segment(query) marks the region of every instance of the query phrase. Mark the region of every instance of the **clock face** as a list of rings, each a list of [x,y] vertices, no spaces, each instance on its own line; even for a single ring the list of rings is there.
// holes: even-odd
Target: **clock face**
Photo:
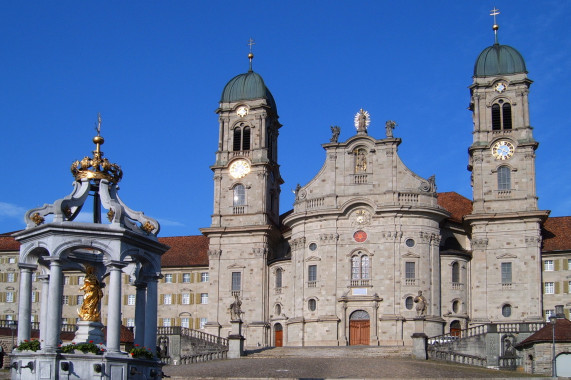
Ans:
[[[501,140],[497,142],[492,146],[492,155],[498,160],[506,160],[512,157],[515,151],[515,146],[510,142],[505,140]]]
[[[356,242],[363,242],[367,239],[367,235],[365,231],[359,230],[354,233],[353,237]]]
[[[236,111],[238,116],[243,117],[247,115],[248,113],[248,108],[245,106],[240,106]]]
[[[499,82],[501,83],[496,84],[495,89],[498,93],[501,93],[505,91],[507,87],[507,84],[503,82]]]
[[[250,164],[245,160],[235,160],[230,166],[229,170],[231,177],[235,179],[239,179],[245,177],[250,171]]]

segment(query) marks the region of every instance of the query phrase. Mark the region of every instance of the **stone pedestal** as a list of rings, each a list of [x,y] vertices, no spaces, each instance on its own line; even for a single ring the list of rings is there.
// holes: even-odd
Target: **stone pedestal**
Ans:
[[[227,357],[230,359],[239,358],[244,355],[244,338],[242,335],[242,320],[234,320],[230,322],[232,326],[231,335],[228,336],[229,349]]]
[[[75,334],[74,342],[77,343],[88,342],[92,341],[96,344],[104,344],[105,341],[103,332],[102,330],[103,326],[100,322],[88,321],[79,321],[77,324],[78,328]]]
[[[427,335],[423,333],[414,333],[412,335],[413,345],[412,354],[414,358],[422,360],[427,360]]]

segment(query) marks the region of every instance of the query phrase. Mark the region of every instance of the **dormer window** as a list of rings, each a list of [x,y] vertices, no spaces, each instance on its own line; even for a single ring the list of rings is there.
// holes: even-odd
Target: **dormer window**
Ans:
[[[501,99],[498,102],[492,105],[492,130],[512,130],[512,123],[511,104]]]
[[[251,136],[250,127],[243,124],[245,123],[240,123],[240,125],[234,128],[233,135],[233,151],[239,151],[250,150],[250,142]]]

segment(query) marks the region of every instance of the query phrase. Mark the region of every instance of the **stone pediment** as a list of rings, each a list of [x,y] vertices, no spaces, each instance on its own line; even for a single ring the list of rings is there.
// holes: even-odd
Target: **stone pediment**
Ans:
[[[411,252],[407,252],[402,255],[403,258],[419,258],[421,257],[417,254]]]
[[[510,253],[506,253],[501,255],[496,256],[497,259],[515,259],[518,257],[515,255]]]
[[[311,256],[309,257],[305,260],[306,262],[313,261],[321,261],[321,258],[315,256]]]
[[[247,268],[243,265],[233,264],[229,266],[228,265],[227,269],[243,269]]]

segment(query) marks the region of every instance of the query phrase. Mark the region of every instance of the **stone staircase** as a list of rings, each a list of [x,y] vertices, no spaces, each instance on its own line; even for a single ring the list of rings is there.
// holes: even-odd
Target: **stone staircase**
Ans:
[[[286,358],[290,357],[321,358],[333,358],[337,357],[350,358],[377,357],[411,357],[412,348],[408,346],[345,346],[341,347],[337,346],[331,346],[323,347],[279,347],[248,351],[246,353],[248,358]]]

